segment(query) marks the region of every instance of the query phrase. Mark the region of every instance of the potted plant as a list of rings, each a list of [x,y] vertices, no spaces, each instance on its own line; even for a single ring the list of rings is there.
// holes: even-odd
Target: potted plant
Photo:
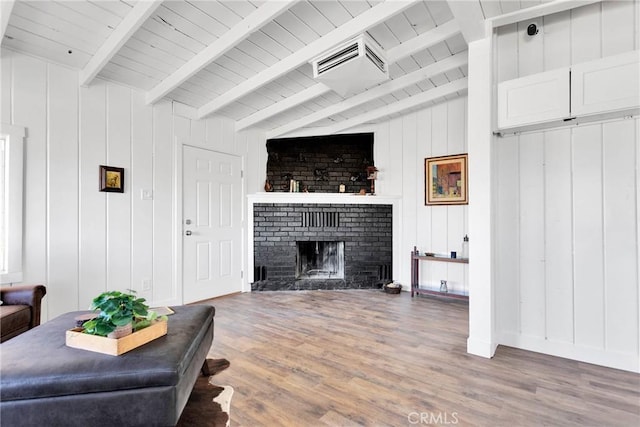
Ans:
[[[98,312],[96,317],[83,323],[84,333],[112,338],[119,338],[146,327],[150,325],[158,317],[156,312],[149,310],[149,308],[145,303],[146,299],[136,297],[135,291],[129,291],[132,293],[125,293],[118,291],[109,291],[101,294],[93,299],[90,309]]]

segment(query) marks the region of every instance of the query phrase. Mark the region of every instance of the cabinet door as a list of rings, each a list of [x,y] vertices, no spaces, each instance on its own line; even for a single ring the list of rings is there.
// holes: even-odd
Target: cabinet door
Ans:
[[[564,119],[570,116],[569,83],[569,67],[559,69],[507,81],[498,84],[498,128],[502,129],[525,125]]]
[[[571,87],[572,94],[571,107],[572,114],[576,116],[636,108],[640,106],[640,87],[639,83],[640,77],[640,51],[633,51],[597,60],[572,66]]]

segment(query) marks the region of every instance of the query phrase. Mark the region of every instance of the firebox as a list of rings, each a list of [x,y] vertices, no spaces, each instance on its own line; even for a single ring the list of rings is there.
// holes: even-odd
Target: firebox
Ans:
[[[380,287],[392,278],[392,204],[302,203],[255,203],[253,207],[254,279],[251,290],[267,290],[368,289]]]
[[[344,242],[330,241],[296,241],[297,252],[296,279],[344,279]]]

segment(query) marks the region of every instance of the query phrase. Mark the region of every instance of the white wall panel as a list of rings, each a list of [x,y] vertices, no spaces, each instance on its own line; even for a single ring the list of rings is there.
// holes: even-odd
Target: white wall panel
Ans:
[[[78,87],[76,75],[56,65],[49,65],[48,82],[48,148],[48,174],[47,178],[49,207],[48,212],[48,276],[47,285],[49,289],[49,315],[53,317],[66,312],[75,310],[78,305],[78,143]]]
[[[26,127],[26,136],[24,146],[24,177],[23,235],[23,282],[47,284],[47,170],[48,166],[47,161],[47,64],[27,56],[13,54],[12,83],[12,124]],[[50,295],[44,299],[42,316],[46,320],[48,313],[48,303]]]
[[[153,276],[154,283],[153,290],[153,300],[159,302],[177,301],[177,290],[174,283],[174,272],[173,263],[174,255],[172,250],[174,242],[173,230],[174,226],[173,215],[173,199],[172,195],[173,183],[172,177],[173,173],[173,157],[174,156],[172,114],[171,104],[167,102],[160,102],[153,108],[153,188],[154,192],[153,209],[153,239],[154,243]]]
[[[102,195],[106,198],[107,266],[107,290],[121,290],[131,289],[131,181],[131,160],[130,156],[131,136],[131,90],[122,86],[110,85],[107,88],[107,165],[125,168],[124,181],[124,193],[112,193],[106,192]]]
[[[456,252],[456,257],[462,257],[462,245],[464,234],[464,230],[466,226],[463,206],[450,206],[446,208],[447,216],[447,246],[446,253]],[[447,274],[448,288],[450,292],[466,293],[465,278],[465,271],[468,265],[449,263],[445,263],[447,270]]]
[[[573,342],[573,291],[572,224],[572,182],[571,159],[571,141],[569,128],[546,132],[544,136],[544,187],[544,214],[545,222],[544,239],[546,299],[546,336],[549,340],[561,342]]]
[[[132,92],[131,101],[131,159],[130,180],[131,202],[131,287],[137,291],[139,296],[151,301],[153,297],[153,251],[154,247],[153,236],[153,224],[150,220],[153,216],[153,157],[149,155],[153,150],[153,111],[145,105],[144,93],[139,92]],[[146,192],[144,199],[142,191]]]
[[[571,29],[567,22],[570,16],[571,11],[565,11],[544,17],[542,30],[544,37],[544,57],[543,55],[544,70],[547,71],[569,66],[571,61],[571,44],[570,33]]]
[[[432,109],[432,118],[431,139],[432,155],[433,157],[446,155],[449,154],[448,147],[448,133],[449,127],[448,123],[449,119],[448,114],[448,103],[442,103],[434,106]],[[453,155],[458,153],[449,153]]]
[[[403,166],[402,148],[405,143],[403,130],[404,128],[403,118],[399,118],[391,121],[390,132],[391,137],[388,149],[388,154],[384,157],[375,156],[374,161],[376,165],[380,170],[379,175],[384,177],[384,187],[378,190],[386,190],[385,194],[400,194],[403,183],[402,179],[404,175],[396,172],[401,170]],[[407,140],[406,144],[414,144],[414,140]],[[385,166],[378,166],[383,162]]]
[[[387,194],[392,192],[391,186],[391,182],[384,172],[384,168],[386,164],[384,159],[388,159],[388,157],[392,139],[391,134],[391,122],[387,122],[377,126],[374,138],[374,161],[379,170],[380,170],[378,178],[376,181],[376,191],[382,194]]]
[[[517,334],[520,330],[520,321],[519,266],[520,258],[518,253],[520,228],[519,223],[519,150],[518,137],[513,136],[497,139],[495,144],[496,152],[496,216],[495,220],[496,228],[495,256],[497,260],[496,265],[496,281],[495,285],[496,303],[496,328],[500,333]]]
[[[544,216],[544,181],[543,170],[544,148],[543,134],[535,134],[521,135],[519,143],[519,167],[520,175],[518,192],[519,196],[520,215],[519,230],[520,238],[518,252],[520,257],[519,261],[520,329],[522,335],[545,336],[545,316],[544,243],[544,229],[545,225]]]
[[[637,135],[634,142],[635,126],[634,120],[625,120],[603,124],[604,156],[603,166],[604,198],[604,299],[606,348],[611,351],[625,353],[639,352],[637,338],[639,325],[637,303],[639,290],[637,273],[638,253],[637,240],[632,236],[637,236],[638,220],[638,213],[635,206],[636,180],[635,161],[637,146]]]
[[[570,20],[572,46],[571,53],[572,64],[589,61],[600,58],[602,54],[601,29],[601,3],[594,3],[594,4],[571,10],[571,22]]]
[[[13,63],[12,62],[13,53],[11,51],[3,49],[0,54],[1,55],[0,66],[0,84],[2,88],[0,95],[0,123],[12,123],[11,118],[11,108],[12,86],[11,84],[12,70]]]
[[[455,118],[448,118],[448,102],[435,105],[432,110],[431,143],[432,157],[450,154],[459,154],[448,152],[448,139],[449,121]],[[448,240],[448,206],[431,206],[431,221],[430,244],[425,250],[443,255],[448,254],[449,243]],[[431,272],[430,282],[430,287],[439,287],[440,280],[448,280],[448,267],[447,263],[432,262],[429,267]]]
[[[638,1],[606,1],[602,3],[602,17],[601,21],[602,29],[602,56],[604,57],[626,52],[636,49],[633,37],[630,37],[627,28],[633,28],[635,24],[635,19],[638,19]]]
[[[402,174],[402,193],[412,195],[409,197],[403,197],[403,211],[405,218],[412,218],[417,225],[417,207],[421,199],[417,197],[420,182],[415,178],[422,175],[417,163],[410,160],[415,157],[416,153],[417,131],[417,114],[413,113],[405,116],[403,121],[402,150],[403,163]],[[402,234],[402,240],[404,243],[402,247],[402,253],[406,256],[401,256],[401,265],[393,268],[399,271],[410,271],[411,266],[410,257],[406,255],[412,251],[415,244],[416,228],[410,227],[403,227]]]
[[[103,193],[98,192],[98,166],[106,163],[106,84],[99,80],[88,87],[80,88],[80,95],[79,184],[79,308],[88,308],[93,298],[106,289],[106,199]]]
[[[447,152],[453,154],[462,153],[466,153],[466,123],[467,119],[466,110],[467,108],[466,97],[461,97],[452,100],[447,103]]]
[[[573,174],[574,226],[574,266],[575,288],[574,293],[575,315],[575,343],[582,346],[604,348],[604,294],[603,239],[602,155],[601,124],[576,128],[572,134]]]
[[[498,52],[494,77],[497,82],[507,81],[519,77],[518,68],[518,31],[517,24],[512,24],[497,29],[496,46],[496,52]]]
[[[415,220],[415,237],[409,240],[409,244],[417,245],[417,248],[423,253],[426,251],[431,251],[431,240],[432,208],[425,205],[425,159],[432,156],[432,140],[431,136],[432,126],[432,113],[433,109],[429,108],[417,112],[417,140],[415,146],[416,153],[415,164],[417,186],[415,195],[409,192],[403,193],[403,205],[405,199],[415,197],[416,205],[416,214],[415,218],[411,218],[409,213],[404,213],[402,224],[410,224]],[[427,262],[419,262],[419,275],[422,284],[434,286],[432,275],[432,269],[433,263]],[[412,229],[411,225],[407,228]],[[408,159],[404,162],[407,163]]]
[[[447,104],[447,152],[452,154],[467,153],[466,132],[467,117],[466,112],[467,108],[466,97],[462,97],[451,100]],[[460,205],[446,207],[447,215],[447,242],[448,246],[446,252],[456,251],[458,257],[462,257],[462,248],[463,238],[466,233],[466,213],[467,205]],[[464,293],[467,291],[465,274],[468,269],[468,265],[458,264],[446,264],[447,270],[448,289],[453,292]]]
[[[543,38],[538,36],[529,36],[527,33],[527,28],[530,21],[517,23],[518,57],[518,63],[519,77],[524,77],[544,71],[544,62],[543,58],[544,50],[544,45]],[[544,31],[543,27],[540,31]]]

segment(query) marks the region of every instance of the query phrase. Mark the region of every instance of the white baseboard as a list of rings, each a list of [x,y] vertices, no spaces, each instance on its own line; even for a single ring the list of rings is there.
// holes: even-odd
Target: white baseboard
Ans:
[[[494,354],[497,347],[497,344],[494,343],[476,339],[469,337],[467,340],[467,352],[471,354],[487,358],[492,358]]]
[[[575,345],[571,343],[549,341],[538,337],[528,336],[511,333],[503,333],[498,335],[498,344],[569,359],[632,372],[640,373],[640,354],[622,353],[584,346]]]

